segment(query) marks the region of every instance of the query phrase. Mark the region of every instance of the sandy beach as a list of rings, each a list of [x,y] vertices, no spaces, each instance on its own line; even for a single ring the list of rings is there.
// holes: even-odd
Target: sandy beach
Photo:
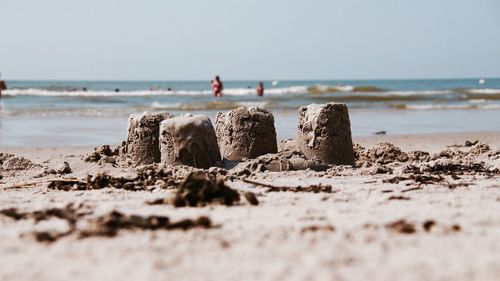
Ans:
[[[0,210],[0,281],[26,281],[245,280],[500,281],[500,37],[498,36],[500,0],[454,1],[283,1],[105,1],[3,1],[0,5]]]
[[[500,275],[500,254],[498,242],[500,235],[500,173],[500,133],[496,132],[447,134],[393,135],[354,138],[356,150],[356,168],[339,166],[323,171],[253,171],[249,174],[212,169],[208,171],[225,180],[226,185],[240,194],[240,199],[230,206],[210,203],[195,207],[175,207],[169,200],[177,190],[161,180],[158,171],[162,169],[173,173],[168,178],[181,181],[189,169],[154,166],[147,168],[122,167],[108,163],[85,162],[81,159],[93,151],[92,147],[32,148],[3,148],[0,185],[0,280],[7,280],[243,280],[446,280],[497,280]],[[105,173],[113,177],[134,177],[142,168],[155,182],[133,190],[113,187],[78,189],[62,183],[62,178],[83,182],[87,176]],[[374,162],[370,159],[375,145],[381,151]],[[247,197],[248,191],[255,196],[259,205],[252,205]],[[162,216],[168,217],[170,223],[165,227],[160,224]],[[392,143],[396,146],[376,145],[382,142]],[[64,160],[72,171],[65,169]],[[426,153],[409,153],[418,150]],[[288,148],[280,144],[280,150]]]

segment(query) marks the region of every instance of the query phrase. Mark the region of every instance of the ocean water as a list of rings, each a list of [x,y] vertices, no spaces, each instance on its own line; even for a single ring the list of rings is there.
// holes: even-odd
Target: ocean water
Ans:
[[[286,81],[263,81],[266,89],[263,98],[255,95],[255,87],[259,81],[224,81],[224,96],[216,100],[211,94],[209,81],[6,81],[8,89],[2,92],[0,103],[0,147],[19,146],[68,146],[109,144],[118,143],[126,137],[127,118],[130,114],[148,111],[167,111],[176,115],[188,112],[206,114],[213,119],[218,111],[224,111],[240,106],[259,106],[269,109],[275,116],[278,138],[296,137],[297,110],[300,106],[315,103],[339,102],[348,104],[353,135],[358,136],[370,135],[378,131],[385,131],[389,134],[405,134],[450,132],[499,131],[500,127],[500,79],[455,79],[451,80],[376,80],[342,81],[338,80]]]

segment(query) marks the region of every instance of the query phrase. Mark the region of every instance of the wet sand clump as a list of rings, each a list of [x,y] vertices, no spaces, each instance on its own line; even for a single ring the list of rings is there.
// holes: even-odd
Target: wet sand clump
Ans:
[[[229,172],[236,175],[248,175],[254,172],[260,172],[269,171],[273,172],[294,171],[305,170],[309,169],[315,171],[324,171],[333,166],[316,159],[307,159],[305,155],[301,151],[293,150],[288,150],[273,154],[268,154],[260,156],[255,159],[241,163]]]
[[[403,152],[397,147],[390,143],[379,143],[371,148],[366,149],[358,144],[354,145],[354,154],[356,161],[356,166],[361,167],[372,166],[378,164],[387,164],[395,162],[405,162],[410,159],[407,153]],[[426,158],[419,154],[414,155],[418,158]],[[425,155],[425,153],[422,154]]]
[[[131,160],[127,156],[127,143],[124,141],[114,149],[111,149],[110,145],[103,145],[99,147],[94,148],[93,152],[83,155],[82,159],[86,162],[92,162],[97,163],[100,165],[104,165],[108,164],[114,166],[118,166],[127,167],[133,164]]]
[[[43,172],[46,167],[32,162],[32,161],[21,156],[17,156],[13,154],[4,153],[0,153],[0,178],[14,176],[20,172],[33,171]]]

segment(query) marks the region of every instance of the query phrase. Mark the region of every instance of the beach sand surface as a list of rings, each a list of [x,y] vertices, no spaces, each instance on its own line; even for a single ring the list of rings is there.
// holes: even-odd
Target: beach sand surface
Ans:
[[[24,213],[64,207],[71,203],[82,213],[75,222],[76,229],[86,229],[92,220],[115,210],[127,215],[147,215],[167,216],[173,221],[208,216],[213,224],[211,228],[171,229],[121,229],[114,237],[98,236],[83,238],[73,233],[52,241],[37,241],[33,234],[37,232],[65,233],[71,226],[70,222],[55,215],[37,222],[34,216],[17,219],[7,215],[0,215],[0,280],[368,280],[500,280],[500,177],[499,173],[440,174],[446,180],[422,184],[415,180],[404,180],[397,183],[383,182],[397,177],[401,163],[387,163],[394,173],[371,172],[372,168],[340,168],[323,172],[305,171],[267,172],[254,173],[248,178],[255,182],[290,188],[280,192],[271,192],[269,188],[235,179],[226,182],[229,187],[242,192],[253,192],[260,203],[256,207],[243,200],[233,206],[210,204],[206,206],[177,208],[170,204],[151,205],[147,203],[153,200],[172,197],[176,190],[157,188],[134,191],[113,188],[67,191],[50,189],[47,185],[51,179],[72,178],[78,179],[104,172],[114,176],[129,176],[135,173],[134,169],[84,162],[81,155],[92,151],[93,147],[62,147],[58,148],[2,148],[0,152],[22,156],[41,166],[56,169],[66,160],[73,171],[68,174],[41,174],[39,166],[17,171],[2,171],[0,182],[0,211],[12,208]],[[488,152],[475,155],[475,163],[484,162],[490,171],[500,167],[500,159],[493,154],[500,149],[500,133],[496,132],[406,135],[386,135],[354,138],[353,142],[368,148],[380,142],[390,142],[405,152],[421,150],[434,154],[447,149],[470,151],[463,143],[476,140],[489,145]],[[305,187],[316,184],[331,186],[331,192],[291,192],[299,186]]]

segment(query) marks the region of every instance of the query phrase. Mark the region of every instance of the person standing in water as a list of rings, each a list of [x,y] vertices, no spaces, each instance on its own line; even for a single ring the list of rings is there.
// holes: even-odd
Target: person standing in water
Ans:
[[[257,87],[256,90],[258,96],[263,96],[264,92],[264,87],[263,82],[259,82]]]
[[[220,80],[219,76],[215,76],[215,79],[211,81],[212,90],[214,97],[222,97],[223,85],[223,84]]]
[[[5,81],[4,81],[0,79],[0,98],[1,98],[2,92],[2,91],[7,89],[7,87]],[[0,78],[1,78],[1,72],[0,74]]]

